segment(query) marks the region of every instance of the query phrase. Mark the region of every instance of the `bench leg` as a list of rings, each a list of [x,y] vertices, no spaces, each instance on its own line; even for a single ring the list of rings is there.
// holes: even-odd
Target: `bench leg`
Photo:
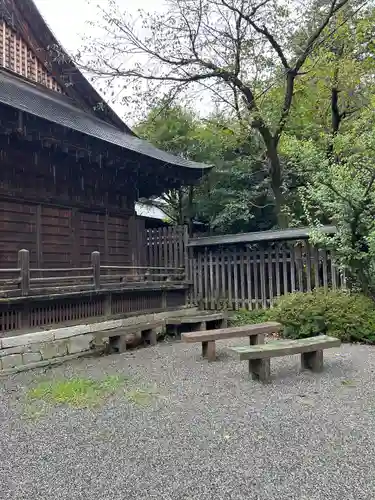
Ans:
[[[216,352],[215,341],[204,341],[206,342],[202,342],[202,356],[210,361],[214,361],[216,358]]]
[[[192,325],[192,330],[195,331],[205,331],[206,329],[206,322],[201,322]]]
[[[314,372],[321,372],[323,369],[323,350],[318,350],[316,351],[304,353],[301,354],[301,363],[302,369],[308,369]]]
[[[127,348],[126,340],[126,336],[124,335],[120,335],[122,336],[114,336],[109,338],[109,346],[110,352],[121,353],[125,352]]]
[[[152,329],[142,332],[142,338],[148,345],[153,346],[157,344],[157,334],[155,329]]]
[[[265,359],[259,359],[249,360],[249,371],[251,375],[253,380],[258,380],[264,383],[270,383],[270,358]]]
[[[250,344],[251,345],[264,344],[265,339],[265,335],[263,334],[256,334],[258,335],[253,335],[249,336]]]
[[[228,326],[228,322],[227,318],[223,318],[220,322],[220,324],[219,328],[222,329],[227,328]]]

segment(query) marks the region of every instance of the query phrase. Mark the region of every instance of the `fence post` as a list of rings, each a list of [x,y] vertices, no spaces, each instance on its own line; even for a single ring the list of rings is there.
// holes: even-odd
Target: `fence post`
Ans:
[[[93,251],[91,255],[91,259],[93,271],[93,279],[95,290],[99,290],[100,288],[100,252],[96,251]]]
[[[185,277],[185,281],[192,278],[189,274],[189,252],[188,248],[189,238],[188,226],[184,224],[183,229],[183,250]]]
[[[18,266],[20,269],[20,287],[22,296],[26,296],[29,294],[30,284],[30,265],[29,250],[23,249],[18,252]]]

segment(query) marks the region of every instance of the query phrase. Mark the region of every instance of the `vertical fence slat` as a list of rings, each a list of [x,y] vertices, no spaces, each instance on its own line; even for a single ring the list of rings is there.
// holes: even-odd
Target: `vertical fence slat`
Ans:
[[[310,244],[307,240],[305,244],[306,260],[306,281],[307,291],[311,293],[312,288],[311,283],[311,249]]]
[[[266,288],[265,269],[265,254],[264,250],[260,250],[260,273],[261,293],[261,303],[263,308],[266,308],[267,304]]]
[[[336,266],[335,262],[334,255],[333,251],[330,252],[331,268],[331,278],[332,288],[335,290],[337,287],[337,273]]]
[[[268,278],[269,298],[269,305],[272,306],[274,297],[273,276],[273,264],[272,253],[272,249],[270,248],[267,254],[267,270]]]
[[[328,289],[328,265],[327,252],[324,248],[322,251],[322,267],[323,281],[323,285],[325,289]]]
[[[226,285],[225,274],[226,276],[225,269],[225,257],[224,250],[222,249],[220,250],[221,270],[221,283],[222,289],[221,287],[222,293],[222,298],[224,307],[227,307],[227,302],[226,304],[227,299],[227,295],[226,290],[227,290]]]
[[[238,283],[238,253],[236,248],[232,253],[233,257],[233,273],[234,293],[234,298],[235,310],[239,310],[239,304]]]
[[[255,308],[258,309],[259,307],[259,281],[258,262],[258,256],[257,252],[254,252],[253,256],[254,268],[254,285],[255,295],[254,293],[255,301]]]
[[[198,286],[198,298],[199,306],[202,307],[203,305],[204,296],[203,287],[203,253],[200,251],[198,251],[198,258],[197,262],[198,264],[197,268]]]
[[[252,261],[250,248],[247,248],[246,253],[246,260],[247,264],[246,268],[247,280],[247,289],[248,305],[248,309],[251,310],[253,309],[252,294],[252,284],[251,265]]]
[[[205,247],[204,256],[204,299],[205,309],[208,309],[209,294],[208,277],[208,252],[207,247]]]
[[[209,295],[210,304],[210,308],[213,309],[215,308],[214,289],[214,274],[213,257],[213,253],[211,249],[210,248],[209,255],[209,289],[210,297]]]
[[[185,265],[185,261],[183,251],[183,246],[184,234],[185,226],[178,228],[178,233],[175,247],[176,251],[176,259],[177,267],[184,267]],[[187,251],[187,248],[184,250]]]
[[[232,295],[232,285],[233,281],[232,276],[232,253],[228,251],[227,255],[226,264],[226,274],[227,278],[226,281],[228,289],[228,298],[229,308],[231,309],[233,308]]]
[[[196,261],[194,257],[193,250],[193,248],[189,248],[188,250],[187,248],[189,258],[188,261],[188,267],[185,267],[185,273],[187,273],[187,279],[191,282],[191,286],[189,288],[190,291],[189,298],[190,296],[189,305],[196,305],[197,302],[196,298],[197,288],[196,275],[195,271]]]
[[[296,291],[296,285],[295,266],[295,249],[293,245],[293,243],[290,250],[290,266],[291,286],[291,291],[292,293]]]
[[[302,292],[304,291],[303,280],[303,248],[299,245],[296,249],[296,257],[297,273],[298,287],[298,291]]]
[[[240,254],[239,270],[240,272],[240,293],[241,305],[242,309],[245,309],[247,301],[246,302],[245,289],[245,267],[244,250],[241,249]]]
[[[276,287],[276,291],[277,297],[280,297],[281,293],[280,272],[280,245],[276,243],[275,250],[275,267]]]
[[[313,256],[314,276],[315,288],[317,288],[320,286],[319,273],[319,251],[317,247],[314,247],[313,250]]]
[[[283,293],[284,295],[288,293],[289,292],[288,281],[288,249],[284,246],[283,245],[282,256],[283,278]]]
[[[214,273],[216,278],[215,295],[215,308],[219,307],[220,298],[221,294],[220,269],[220,263],[219,256],[220,258],[219,252],[215,251],[215,271]]]

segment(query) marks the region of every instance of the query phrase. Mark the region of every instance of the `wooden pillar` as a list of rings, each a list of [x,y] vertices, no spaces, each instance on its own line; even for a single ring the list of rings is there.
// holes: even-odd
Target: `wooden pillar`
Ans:
[[[20,270],[20,287],[22,296],[26,296],[29,294],[30,284],[30,263],[29,250],[23,249],[18,252],[18,266]]]
[[[99,290],[100,288],[100,252],[96,251],[93,251],[91,255],[91,259],[93,270],[93,279],[95,290]]]

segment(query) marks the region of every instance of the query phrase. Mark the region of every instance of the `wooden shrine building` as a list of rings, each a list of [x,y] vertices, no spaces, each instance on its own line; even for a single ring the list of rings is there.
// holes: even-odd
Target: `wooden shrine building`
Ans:
[[[65,303],[76,303],[71,293],[95,292],[99,297],[112,269],[123,267],[123,274],[131,274],[133,285],[141,274],[136,268],[141,264],[137,251],[144,240],[138,233],[140,228],[135,215],[135,203],[139,198],[159,195],[169,189],[196,183],[208,167],[161,151],[135,135],[102,99],[65,54],[57,61],[50,49],[59,45],[38,11],[32,0],[0,0],[0,268],[2,307],[7,307],[7,313],[0,311],[0,332],[25,327],[38,326],[38,322],[47,324],[104,314],[100,297],[84,312],[69,313],[61,305],[49,315],[40,312],[47,305],[38,303],[39,312],[30,313],[27,320],[19,305],[10,311],[11,298],[19,296],[29,297],[52,295],[47,286],[55,285],[53,296],[64,296]],[[152,285],[152,271],[151,278],[137,289],[137,303],[119,294],[116,313],[153,308],[147,294],[142,295],[141,289],[156,287],[158,280]],[[58,286],[59,269],[66,269],[66,285]],[[104,274],[102,282],[90,281],[91,272]],[[94,256],[99,269],[93,271],[92,252],[100,252]],[[122,276],[120,289],[129,288]],[[70,283],[68,269],[76,276]],[[27,250],[28,254],[19,255],[19,250]],[[156,298],[153,305],[161,305]]]

